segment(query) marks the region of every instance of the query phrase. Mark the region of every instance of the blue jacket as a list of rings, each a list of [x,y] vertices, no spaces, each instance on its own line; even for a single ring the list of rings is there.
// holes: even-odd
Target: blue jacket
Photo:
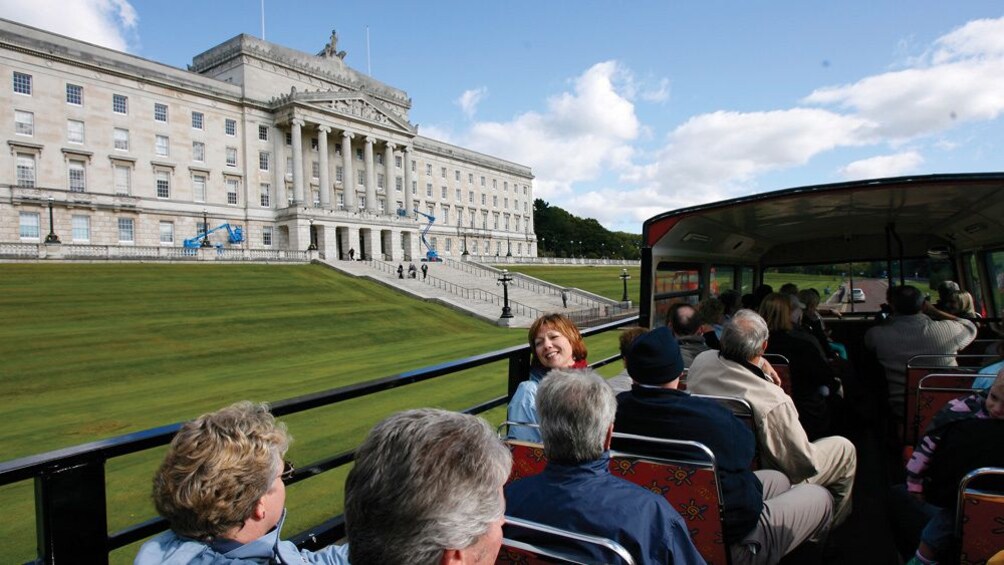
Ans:
[[[528,380],[520,383],[508,405],[507,416],[508,421],[532,423],[538,423],[537,411],[535,402],[538,385],[547,373],[547,368],[532,366]],[[515,426],[509,429],[507,438],[538,443],[543,443],[538,429],[521,426]]]
[[[542,473],[512,483],[505,488],[507,515],[581,533],[599,536],[614,540],[626,548],[639,564],[701,564],[705,563],[693,544],[683,519],[664,498],[636,485],[612,475],[609,470],[609,455],[605,454],[600,459],[573,465],[549,462]],[[597,562],[609,562],[609,556],[594,548],[576,546],[573,551]],[[532,544],[539,539],[536,533],[515,529],[506,532],[507,537]]]
[[[755,454],[755,439],[749,428],[725,408],[710,400],[694,397],[685,391],[646,387],[635,385],[632,390],[618,395],[618,405],[614,431],[659,438],[698,441],[707,446],[715,454],[722,492],[725,517],[725,540],[728,545],[739,541],[755,527],[763,507],[762,484],[749,468]],[[638,452],[633,446],[614,439],[614,448],[630,452]]]
[[[303,564],[348,565],[348,545],[337,546],[333,545],[316,552],[298,549],[292,542],[280,540],[280,531],[286,516],[285,512],[276,527],[270,532],[258,539],[243,545],[238,545],[234,542],[219,541],[209,544],[196,540],[179,536],[170,529],[143,544],[134,561],[134,565],[220,565],[283,564]]]

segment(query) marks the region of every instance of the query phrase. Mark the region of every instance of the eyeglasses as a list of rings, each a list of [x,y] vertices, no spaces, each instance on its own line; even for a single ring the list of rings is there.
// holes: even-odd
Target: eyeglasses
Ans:
[[[287,460],[283,460],[283,467],[281,473],[279,477],[283,483],[288,483],[293,477],[295,470],[294,464]]]

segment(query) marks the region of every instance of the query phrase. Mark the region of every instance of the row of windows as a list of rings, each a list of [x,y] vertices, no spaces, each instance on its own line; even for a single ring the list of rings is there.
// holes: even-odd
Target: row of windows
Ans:
[[[36,212],[19,212],[19,237],[23,240],[38,240],[40,236],[40,214]],[[89,243],[91,238],[91,218],[86,215],[71,215],[71,237],[73,243]],[[118,242],[130,244],[135,242],[135,220],[131,218],[117,218]],[[163,245],[175,245],[175,226],[173,221],[160,221],[158,226],[159,242]],[[273,239],[273,229],[270,225],[262,228],[262,246],[271,246]],[[196,228],[199,233],[206,231],[205,223],[198,222]]]

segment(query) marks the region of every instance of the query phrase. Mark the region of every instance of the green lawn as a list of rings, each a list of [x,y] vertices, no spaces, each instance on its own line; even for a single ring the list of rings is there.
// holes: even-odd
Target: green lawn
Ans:
[[[500,268],[507,268],[511,271],[518,272],[564,286],[578,288],[602,296],[616,300],[621,300],[623,293],[623,283],[620,277],[623,267],[605,266],[574,266],[548,265],[544,266],[512,265],[496,265]],[[640,290],[639,281],[640,266],[627,267],[628,274],[632,277],[628,280],[627,290],[629,299],[638,303]]]
[[[0,268],[0,357],[6,398],[1,409],[5,425],[0,432],[0,459],[4,460],[184,420],[238,400],[274,401],[371,379],[526,342],[525,330],[505,330],[452,310],[407,298],[382,286],[344,276],[319,266],[172,265],[150,264],[2,264]],[[295,438],[289,457],[302,464],[354,447],[373,424],[391,412],[426,405],[459,410],[505,392],[507,367],[497,364],[284,418]],[[153,450],[108,462],[109,527],[112,531],[155,515],[149,500],[150,480],[164,450]],[[0,562],[22,562],[35,558],[32,483],[25,482],[0,488],[0,502],[6,510],[0,518]],[[286,534],[290,535],[341,512],[345,468],[291,486]],[[598,360],[616,352],[616,331],[589,340],[590,359]],[[113,553],[113,562],[129,563],[135,554],[135,546]],[[593,271],[576,268],[565,272],[570,282]],[[504,408],[487,415],[491,422],[502,421]],[[609,377],[619,368],[611,366],[601,371]],[[619,270],[603,269],[615,277]]]

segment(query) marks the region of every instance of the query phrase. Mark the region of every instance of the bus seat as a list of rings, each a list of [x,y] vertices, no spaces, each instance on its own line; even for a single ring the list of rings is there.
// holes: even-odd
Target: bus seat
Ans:
[[[634,565],[635,561],[625,547],[614,541],[606,538],[574,532],[526,520],[505,516],[507,536],[511,535],[511,530],[515,528],[533,532],[534,543],[513,540],[508,537],[503,538],[502,546],[495,563],[502,565],[529,565],[559,563],[582,563],[583,557],[568,550],[569,546],[584,545],[598,547],[600,552],[612,559],[606,559],[604,563],[622,563],[628,565]]]
[[[632,448],[650,445],[659,455],[653,456],[617,451],[612,452],[611,473],[663,496],[684,519],[696,548],[709,565],[727,565],[730,561],[729,549],[724,543],[724,518],[721,491],[717,474],[715,458],[710,449],[698,442],[652,438],[614,432],[615,439],[631,441]],[[676,455],[667,455],[669,450],[676,451]]]
[[[1004,476],[1004,468],[986,467],[971,472],[964,477],[960,483],[956,519],[956,533],[960,540],[960,563],[984,563],[992,557],[1004,547],[1004,491],[986,488],[973,484],[979,480],[995,476],[999,477]]]
[[[973,355],[933,355],[917,355],[908,360],[905,373],[904,402],[904,417],[900,425],[900,431],[903,445],[913,447],[919,438],[915,436],[918,428],[917,413],[917,402],[916,398],[920,380],[927,375],[935,373],[942,374],[974,374],[976,371],[975,367],[936,365],[946,358],[953,358],[961,365],[970,358],[979,358],[991,362],[997,356]]]
[[[918,385],[914,437],[919,441],[935,414],[951,400],[975,392],[972,386],[975,376],[968,374],[949,374],[933,373],[922,377]]]
[[[751,464],[751,469],[755,470],[761,468],[760,459],[761,450],[759,440],[756,423],[753,414],[752,408],[748,401],[738,397],[696,394],[692,394],[692,396],[711,400],[728,409],[741,421],[750,429],[753,434],[756,443],[754,459]]]
[[[512,457],[512,471],[505,485],[522,478],[535,475],[543,471],[547,461],[543,449],[543,445],[539,443],[509,439],[504,432],[510,427],[521,426],[539,428],[537,424],[519,422],[505,421],[497,429],[499,436],[510,450]]]

